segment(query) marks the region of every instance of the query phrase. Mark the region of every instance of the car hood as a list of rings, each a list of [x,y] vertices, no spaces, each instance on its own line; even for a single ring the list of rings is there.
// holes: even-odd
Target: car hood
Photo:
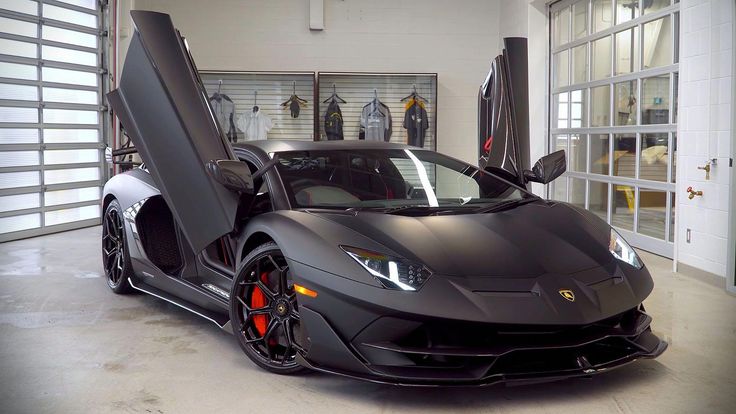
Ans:
[[[490,213],[414,217],[365,211],[356,213],[316,212],[312,213],[369,237],[402,257],[423,263],[436,273],[446,275],[476,277],[535,277],[545,274],[570,274],[610,263],[613,259],[607,248],[611,228],[604,222],[587,211],[578,209],[564,203],[546,202],[540,200],[505,211]]]

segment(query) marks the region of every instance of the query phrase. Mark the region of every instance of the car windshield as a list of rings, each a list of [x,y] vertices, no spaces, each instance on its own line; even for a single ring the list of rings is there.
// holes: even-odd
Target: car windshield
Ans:
[[[341,150],[291,151],[278,153],[279,159],[277,168],[293,206],[301,208],[381,209],[386,210],[405,210],[413,207],[431,209],[475,210],[490,207],[496,204],[516,201],[533,197],[530,193],[506,181],[470,165],[432,151],[401,149],[347,149]]]

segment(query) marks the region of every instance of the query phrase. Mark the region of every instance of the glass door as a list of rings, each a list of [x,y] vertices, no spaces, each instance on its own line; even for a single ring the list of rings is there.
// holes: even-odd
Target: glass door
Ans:
[[[634,0],[564,0],[550,6],[550,129],[549,152],[565,149],[568,161],[568,172],[549,186],[549,197],[588,209],[621,231],[634,246],[668,257],[673,255],[675,200],[675,171],[677,144],[677,110],[679,3],[668,0],[639,1]]]

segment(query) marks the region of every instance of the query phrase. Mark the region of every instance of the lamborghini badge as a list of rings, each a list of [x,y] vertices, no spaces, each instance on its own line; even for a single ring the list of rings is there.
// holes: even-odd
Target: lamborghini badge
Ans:
[[[558,292],[562,297],[571,302],[575,302],[575,296],[572,290],[566,289],[560,289]]]

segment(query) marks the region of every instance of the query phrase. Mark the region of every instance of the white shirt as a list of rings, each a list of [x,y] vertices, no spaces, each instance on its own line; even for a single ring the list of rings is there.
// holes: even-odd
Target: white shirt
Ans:
[[[238,129],[245,133],[245,140],[263,140],[267,139],[267,134],[273,127],[273,123],[270,117],[260,111],[254,112],[249,112],[239,116],[236,125]]]

